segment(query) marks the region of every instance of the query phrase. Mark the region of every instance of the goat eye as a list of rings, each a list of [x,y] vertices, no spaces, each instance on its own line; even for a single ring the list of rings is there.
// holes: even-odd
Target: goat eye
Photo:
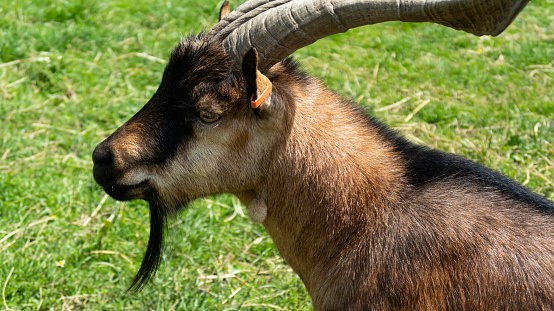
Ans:
[[[219,120],[220,116],[214,113],[213,113],[206,111],[201,111],[199,115],[202,121],[206,123],[212,123],[218,120]]]

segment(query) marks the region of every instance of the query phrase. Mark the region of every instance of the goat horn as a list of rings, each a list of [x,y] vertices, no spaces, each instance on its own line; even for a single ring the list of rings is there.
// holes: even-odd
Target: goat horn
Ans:
[[[208,34],[211,39],[220,41],[240,66],[240,58],[253,46],[259,51],[259,69],[263,72],[295,51],[314,42],[319,39],[357,27],[389,21],[418,22],[432,22],[476,35],[499,35],[514,19],[530,0],[251,0],[244,3],[218,23]]]

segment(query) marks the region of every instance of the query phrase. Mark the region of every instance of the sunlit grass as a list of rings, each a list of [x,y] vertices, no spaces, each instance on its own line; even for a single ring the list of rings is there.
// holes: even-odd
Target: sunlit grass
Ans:
[[[310,310],[310,299],[299,279],[280,257],[262,226],[251,224],[235,198],[224,195],[197,201],[172,223],[164,262],[156,278],[139,294],[125,293],[140,263],[148,238],[148,212],[145,202],[120,203],[108,198],[93,181],[91,155],[94,146],[141,108],[156,89],[170,51],[183,36],[210,28],[216,21],[218,1],[8,1],[0,0],[0,280],[2,309],[29,310],[221,310]],[[502,172],[552,200],[554,196],[554,25],[552,4],[545,0],[531,2],[509,29],[497,38],[479,38],[430,24],[387,23],[354,30],[322,40],[296,53],[304,68],[320,78],[341,95],[354,100],[414,141],[465,156]]]

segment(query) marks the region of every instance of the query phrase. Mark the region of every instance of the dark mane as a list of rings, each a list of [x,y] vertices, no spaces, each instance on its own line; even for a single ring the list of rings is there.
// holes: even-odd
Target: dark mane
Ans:
[[[536,209],[544,213],[554,215],[554,203],[542,196],[533,192],[524,186],[494,170],[460,156],[410,142],[404,136],[364,110],[352,101],[344,101],[348,108],[356,112],[360,117],[367,120],[367,126],[379,132],[383,138],[391,144],[395,150],[400,154],[407,165],[407,178],[411,186],[417,189],[430,183],[452,178],[477,183],[482,187],[497,191],[504,196],[521,203],[530,208]],[[292,65],[290,69],[296,71],[299,77],[305,74],[297,69],[297,65]]]
[[[412,184],[416,187],[436,181],[448,178],[452,178],[479,183],[484,188],[489,188],[500,193],[504,196],[519,202],[524,203],[524,206],[537,209],[542,212],[550,214],[554,214],[554,204],[545,198],[531,191],[524,186],[494,170],[456,155],[444,152],[424,146],[416,145],[401,139],[396,140],[396,148],[402,155],[407,162],[409,174]]]
[[[484,188],[490,188],[513,200],[523,203],[528,207],[537,209],[542,212],[554,215],[554,203],[539,195],[533,192],[524,186],[494,170],[472,161],[465,159],[460,156],[412,143],[395,131],[391,129],[380,121],[372,117],[368,117],[372,126],[377,127],[383,136],[387,138],[393,145],[396,151],[400,153],[407,164],[408,168],[407,172],[410,183],[417,189],[429,183],[451,178],[479,183]]]

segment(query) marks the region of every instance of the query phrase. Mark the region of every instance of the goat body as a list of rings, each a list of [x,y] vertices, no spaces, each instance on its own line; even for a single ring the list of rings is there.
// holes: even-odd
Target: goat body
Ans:
[[[173,52],[158,91],[144,108],[96,148],[93,157],[95,178],[111,196],[123,200],[140,198],[150,202],[154,222],[163,222],[165,216],[197,198],[218,193],[233,193],[246,205],[252,219],[264,225],[282,256],[299,275],[310,293],[316,310],[385,310],[496,309],[537,310],[554,308],[554,204],[494,171],[460,157],[413,144],[378,121],[324,87],[320,81],[302,73],[290,59],[280,62],[263,74],[256,70],[257,54],[250,52],[244,57],[242,71],[236,69],[221,46],[198,36],[184,41]],[[162,239],[153,235],[137,283],[139,287],[156,270]],[[258,109],[251,108],[248,100],[261,92],[263,83],[272,83],[274,92]]]
[[[417,309],[435,310],[440,309],[546,309],[554,304],[554,247],[553,204],[491,170],[459,157],[411,144],[375,120],[367,117],[350,103],[343,101],[312,78],[295,78],[303,83],[290,83],[290,75],[299,75],[276,70],[278,74],[271,78],[277,90],[287,90],[288,132],[257,191],[264,194],[268,210],[264,224],[281,254],[300,276],[308,288],[316,310]],[[248,205],[248,199],[239,197]]]

